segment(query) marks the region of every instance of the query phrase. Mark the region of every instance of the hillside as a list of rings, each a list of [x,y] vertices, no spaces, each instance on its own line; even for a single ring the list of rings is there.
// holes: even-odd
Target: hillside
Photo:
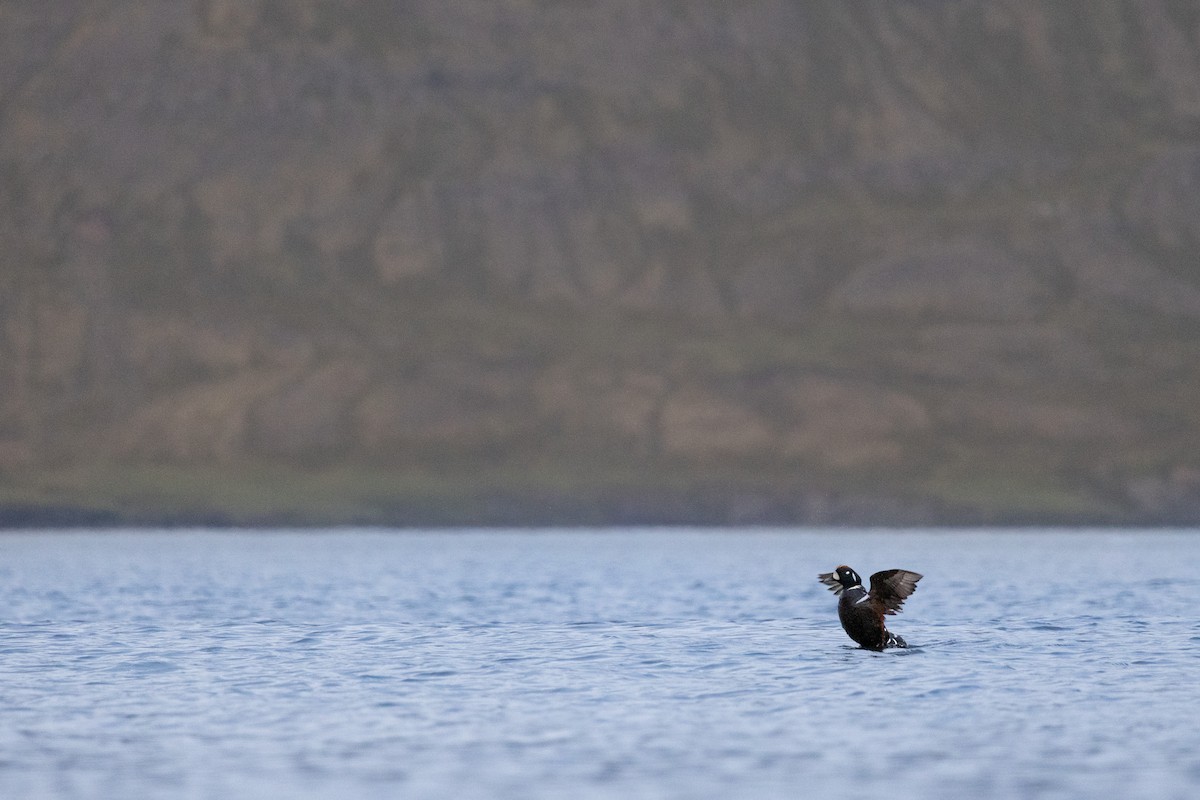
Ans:
[[[1200,523],[1200,61],[1200,9],[1172,0],[893,2],[466,0],[176,0],[160,3],[5,0],[0,18],[0,522],[463,523],[746,522],[842,523]]]

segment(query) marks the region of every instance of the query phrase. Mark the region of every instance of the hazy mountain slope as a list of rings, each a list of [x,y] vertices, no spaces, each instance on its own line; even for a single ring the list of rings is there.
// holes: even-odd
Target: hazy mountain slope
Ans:
[[[1200,520],[1200,273],[1200,12],[1183,2],[579,2],[387,2],[362,0],[45,3],[5,0],[0,12],[0,500],[13,508],[69,503],[147,518],[204,513],[231,519],[493,520],[720,519],[829,520]]]

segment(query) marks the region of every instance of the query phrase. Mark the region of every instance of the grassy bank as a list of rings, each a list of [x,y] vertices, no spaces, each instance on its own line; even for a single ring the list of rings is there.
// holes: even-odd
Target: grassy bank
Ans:
[[[886,525],[1028,524],[1034,521],[1093,524],[1138,521],[1117,504],[1098,498],[1083,489],[1010,472],[987,475],[937,475],[916,485],[882,487],[868,480],[801,483],[795,475],[730,472],[690,475],[647,469],[616,469],[583,475],[568,468],[495,469],[463,474],[357,467],[298,470],[276,465],[241,465],[225,468],[165,466],[116,466],[53,470],[6,478],[0,486],[0,519],[6,527],[35,527],[77,524],[300,526],[372,525],[394,526],[708,524],[851,524]]]

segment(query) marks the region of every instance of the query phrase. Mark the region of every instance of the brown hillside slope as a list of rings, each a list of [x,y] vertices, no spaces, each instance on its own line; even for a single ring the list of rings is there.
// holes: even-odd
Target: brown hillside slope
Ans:
[[[959,3],[542,1],[215,0],[96,3],[0,2],[0,501],[10,521],[49,519],[64,508],[87,509],[82,519],[421,522],[791,521],[1200,521],[1200,12],[1171,0]]]

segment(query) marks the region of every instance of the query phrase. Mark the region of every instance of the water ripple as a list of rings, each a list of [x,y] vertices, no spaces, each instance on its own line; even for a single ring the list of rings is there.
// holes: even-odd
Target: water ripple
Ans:
[[[217,533],[7,535],[0,538],[4,580],[0,587],[0,796],[21,798],[340,796],[592,798],[790,797],[810,786],[840,786],[853,774],[856,793],[894,797],[1150,796],[1183,798],[1200,794],[1200,737],[1192,718],[1200,703],[1200,628],[1191,609],[1200,589],[1200,547],[1184,534],[972,534],[904,532],[632,532],[267,534]],[[811,576],[843,561],[868,569],[897,565],[920,569],[928,577],[891,626],[914,646],[875,654],[857,648],[841,633],[831,596]],[[1157,564],[1159,587],[1128,575],[1133,560]],[[865,735],[885,736],[889,747],[873,760],[858,756]]]

